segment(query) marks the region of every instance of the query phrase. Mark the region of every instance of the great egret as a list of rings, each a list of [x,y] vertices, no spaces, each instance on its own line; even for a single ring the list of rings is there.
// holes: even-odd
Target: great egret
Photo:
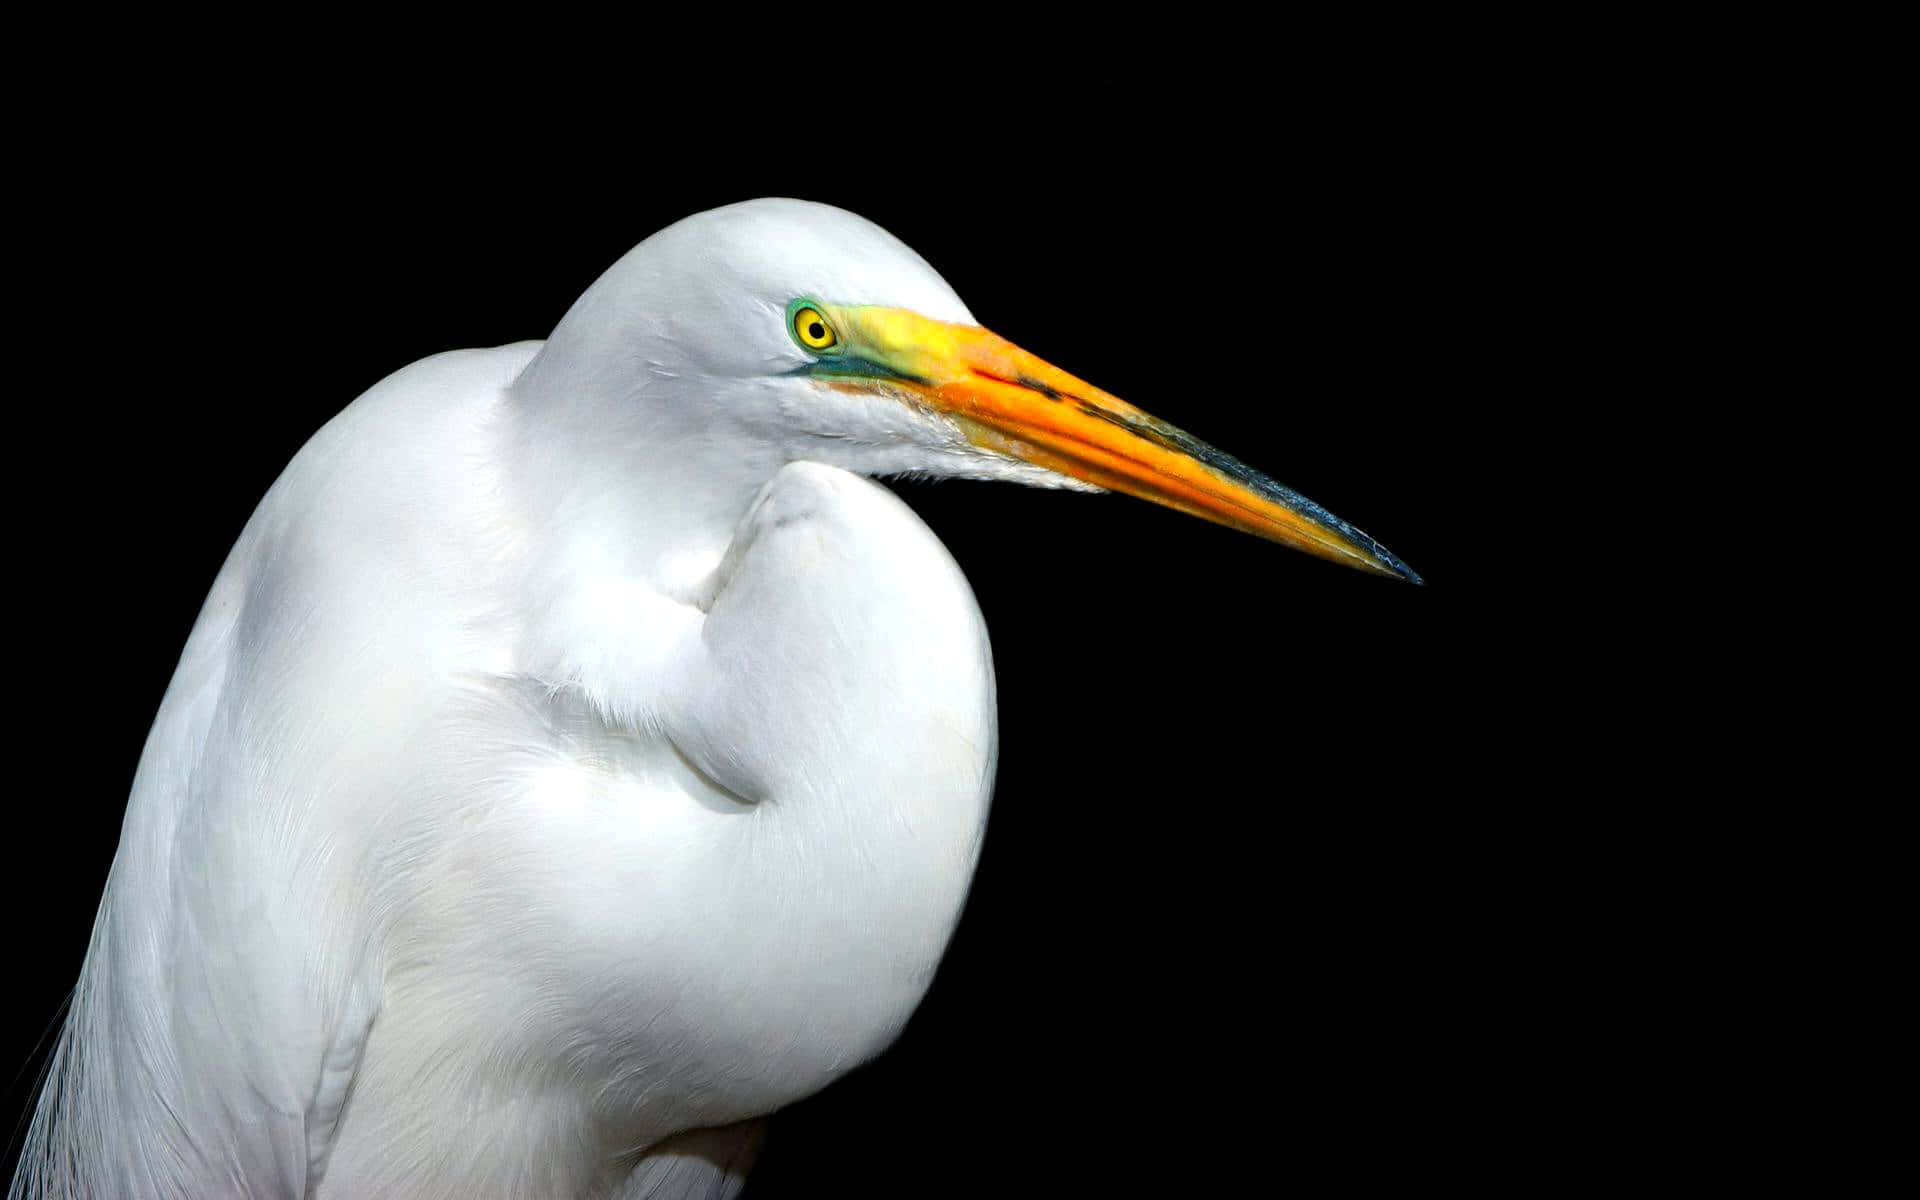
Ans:
[[[760,1117],[813,1092],[887,1046],[921,998],[959,914],[984,828],[997,742],[987,634],[964,578],[933,534],[869,476],[916,473],[1126,492],[1382,575],[1417,578],[1371,538],[1225,455],[984,331],[926,262],[870,222],[821,204],[764,199],[692,216],[638,245],[585,293],[547,341],[437,355],[394,373],[340,413],[298,454],[255,512],[212,588],[148,738],[84,966],[12,1190],[26,1196],[679,1196],[731,1194],[751,1163]]]

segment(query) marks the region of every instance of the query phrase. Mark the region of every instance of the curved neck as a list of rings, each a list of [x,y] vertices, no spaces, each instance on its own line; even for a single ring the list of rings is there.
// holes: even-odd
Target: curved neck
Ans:
[[[644,583],[660,593],[679,598],[718,563],[750,501],[785,461],[778,447],[739,429],[715,425],[733,408],[714,393],[725,385],[751,389],[754,380],[691,379],[667,372],[606,371],[604,353],[579,354],[563,326],[508,389],[502,433],[508,480],[528,527],[521,530],[536,606],[554,603],[557,591],[616,581]]]

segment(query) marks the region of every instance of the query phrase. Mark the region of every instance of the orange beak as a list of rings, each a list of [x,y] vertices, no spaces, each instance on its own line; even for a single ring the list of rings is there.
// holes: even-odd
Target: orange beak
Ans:
[[[844,342],[835,357],[860,360],[845,385],[891,384],[926,406],[955,420],[976,445],[1115,491],[1132,495],[1362,570],[1418,583],[1419,576],[1372,538],[1311,501],[1196,438],[1059,369],[983,328],[934,321],[901,308],[818,306],[830,315]],[[819,364],[822,375],[835,376],[832,360]]]

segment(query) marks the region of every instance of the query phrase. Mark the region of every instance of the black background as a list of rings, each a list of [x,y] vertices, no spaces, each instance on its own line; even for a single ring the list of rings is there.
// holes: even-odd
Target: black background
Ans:
[[[1562,700],[1535,682],[1570,661],[1577,630],[1544,617],[1558,590],[1537,481],[1580,453],[1540,409],[1563,297],[1542,282],[1592,254],[1590,224],[1569,218],[1563,125],[1492,84],[1401,56],[1352,55],[1282,79],[1235,61],[1210,90],[1053,116],[928,113],[912,134],[861,133],[773,160],[761,134],[720,129],[698,151],[641,136],[562,143],[541,125],[492,128],[450,108],[381,131],[320,120],[255,125],[230,96],[149,112],[134,106],[112,137],[64,148],[20,249],[42,267],[35,315],[16,331],[54,380],[15,428],[16,598],[31,615],[18,674],[41,721],[16,732],[60,768],[25,795],[40,830],[8,884],[18,925],[5,1121],[31,1102],[38,1038],[76,975],[142,740],[207,586],[260,495],[314,429],[384,374],[437,350],[541,337],[599,272],[648,233],[691,211],[761,194],[799,195],[860,211],[919,250],[991,329],[1261,468],[1370,531],[1427,578],[1423,589],[1366,576],[1134,501],[964,483],[898,485],[969,575],[995,640],[1003,753],[989,836],[968,908],[932,992],[893,1051],[779,1118],[748,1195],[1043,1194],[1241,1194],[1286,1178],[1358,1188],[1423,1180],[1524,1182],[1583,1115],[1607,1030],[1569,944],[1602,952],[1562,878],[1589,866],[1577,764],[1540,765],[1532,730],[1554,726]]]

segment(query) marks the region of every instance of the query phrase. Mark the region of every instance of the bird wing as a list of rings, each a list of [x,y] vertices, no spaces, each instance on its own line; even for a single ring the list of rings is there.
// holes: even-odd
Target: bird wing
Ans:
[[[473,618],[453,601],[471,574],[452,569],[485,550],[411,537],[407,528],[459,529],[459,498],[485,493],[464,478],[479,407],[495,400],[536,346],[439,355],[393,374],[317,432],[257,507],[210,591],[144,747],[88,954],[13,1185],[14,1196],[306,1196],[322,1176],[383,992],[374,946],[392,895],[374,854],[408,796],[437,768],[419,753],[422,735],[479,638]]]
[[[300,1197],[324,1165],[326,1150],[373,1012],[375,993],[340,925],[307,906],[308,897],[281,872],[295,853],[282,811],[270,811],[255,784],[259,742],[247,732],[251,696],[238,639],[247,601],[231,573],[224,573],[203,609],[147,742],[83,969],[15,1183],[16,1195],[231,1195]]]

